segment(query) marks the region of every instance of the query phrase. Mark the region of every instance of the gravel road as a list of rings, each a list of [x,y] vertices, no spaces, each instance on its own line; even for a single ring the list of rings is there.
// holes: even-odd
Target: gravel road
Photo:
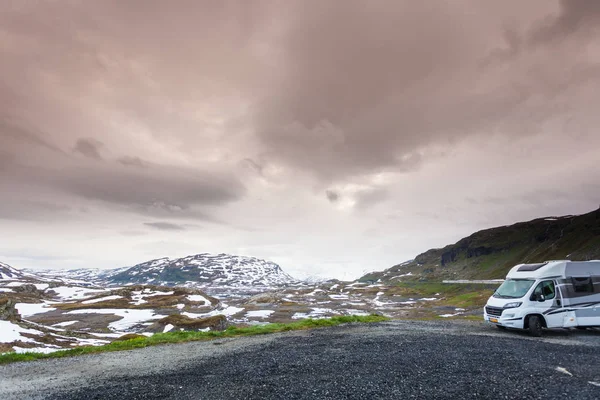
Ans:
[[[0,399],[313,399],[372,399],[407,398],[428,399],[459,398],[600,399],[600,331],[548,331],[543,338],[532,338],[523,333],[498,331],[481,323],[443,321],[427,322],[393,321],[379,324],[355,324],[317,330],[155,347],[131,351],[0,366]]]

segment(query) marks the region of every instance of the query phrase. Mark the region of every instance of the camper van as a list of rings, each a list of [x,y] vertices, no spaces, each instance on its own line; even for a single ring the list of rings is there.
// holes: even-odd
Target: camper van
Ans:
[[[520,264],[513,267],[507,275],[505,280],[489,299],[484,309],[484,320],[502,329],[511,328],[528,330],[532,336],[541,336],[543,328],[575,328],[600,327],[600,260],[582,262],[582,261],[559,260],[532,264]]]

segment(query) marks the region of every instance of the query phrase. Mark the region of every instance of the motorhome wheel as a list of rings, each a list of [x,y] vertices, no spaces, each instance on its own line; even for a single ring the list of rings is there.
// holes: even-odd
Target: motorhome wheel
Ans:
[[[536,337],[540,337],[542,334],[542,325],[541,318],[538,316],[534,315],[530,317],[529,318],[529,331],[532,336]]]

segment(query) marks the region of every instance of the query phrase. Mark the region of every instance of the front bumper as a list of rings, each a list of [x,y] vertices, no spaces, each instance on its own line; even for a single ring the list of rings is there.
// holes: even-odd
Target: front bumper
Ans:
[[[512,309],[504,310],[500,316],[494,315],[488,315],[484,310],[484,318],[485,322],[490,324],[503,326],[508,328],[512,328],[523,329],[524,321],[523,317]]]

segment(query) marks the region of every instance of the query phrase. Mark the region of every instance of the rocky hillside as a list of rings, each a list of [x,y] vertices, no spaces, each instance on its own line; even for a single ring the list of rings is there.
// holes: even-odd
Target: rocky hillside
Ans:
[[[53,279],[46,278],[40,275],[39,275],[14,268],[7,264],[0,262],[0,281],[8,282],[13,281],[26,281],[31,283],[35,283],[52,281]]]
[[[398,279],[404,280],[411,279],[494,279],[503,278],[511,267],[520,263],[538,262],[561,259],[580,260],[600,259],[600,209],[589,213],[576,216],[548,217],[480,231],[460,240],[456,243],[440,249],[433,249],[419,255],[413,260],[393,267],[384,271],[371,273],[361,277],[361,281],[379,280],[386,281]]]
[[[22,275],[20,271],[18,271],[15,269],[6,264],[0,262],[0,280],[8,280],[17,279]]]

